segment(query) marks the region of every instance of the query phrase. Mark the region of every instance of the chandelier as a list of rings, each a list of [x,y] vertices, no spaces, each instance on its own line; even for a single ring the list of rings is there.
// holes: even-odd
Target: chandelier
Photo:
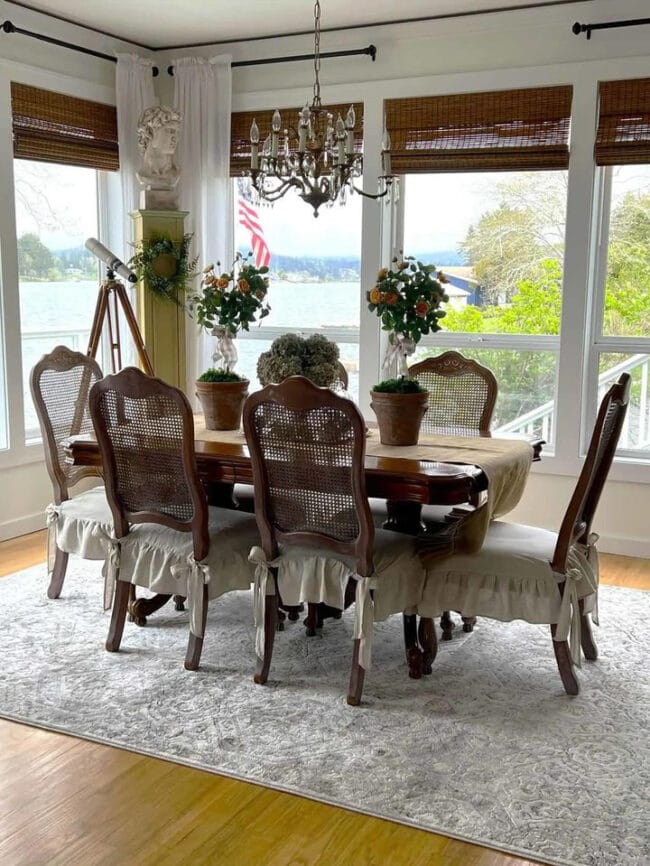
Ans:
[[[348,195],[355,192],[369,198],[378,199],[388,196],[396,178],[391,174],[390,159],[390,137],[384,130],[382,145],[382,175],[378,178],[379,191],[375,194],[365,192],[354,183],[363,175],[363,155],[355,150],[355,113],[353,105],[348,110],[344,121],[340,114],[335,121],[332,113],[322,106],[320,94],[320,1],[316,0],[314,10],[314,79],[312,104],[303,107],[297,114],[297,128],[282,128],[282,118],[277,108],[273,113],[270,133],[264,141],[260,152],[260,134],[255,118],[252,123],[250,132],[251,162],[247,175],[254,201],[274,202],[284,196],[289,189],[295,189],[300,197],[312,207],[316,218],[321,204],[345,203]]]

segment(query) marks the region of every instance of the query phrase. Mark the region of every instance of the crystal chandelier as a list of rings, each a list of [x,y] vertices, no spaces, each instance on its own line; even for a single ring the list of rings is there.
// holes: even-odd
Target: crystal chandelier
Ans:
[[[260,152],[260,134],[255,118],[250,129],[251,159],[250,170],[247,175],[254,200],[272,203],[284,196],[289,189],[295,189],[300,197],[312,207],[316,218],[320,206],[325,203],[331,206],[337,201],[344,205],[348,194],[355,192],[369,198],[378,199],[388,196],[396,179],[390,172],[390,138],[385,130],[382,145],[382,174],[378,180],[379,188],[377,194],[367,193],[355,185],[355,181],[363,175],[363,155],[355,151],[355,129],[356,119],[353,105],[349,108],[344,121],[339,113],[337,120],[321,103],[319,74],[320,70],[320,1],[316,0],[314,10],[314,82],[312,103],[303,107],[297,114],[297,128],[282,128],[282,119],[278,109],[273,113],[270,133],[264,141]]]

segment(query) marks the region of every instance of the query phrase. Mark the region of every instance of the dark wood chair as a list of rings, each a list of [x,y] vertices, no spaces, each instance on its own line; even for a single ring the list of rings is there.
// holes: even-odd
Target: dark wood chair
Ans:
[[[368,666],[373,621],[413,607],[421,593],[422,570],[412,537],[375,529],[366,494],[364,464],[366,435],[364,419],[354,403],[297,375],[252,394],[244,404],[244,428],[251,455],[255,489],[255,512],[263,545],[256,558],[256,617],[258,629],[256,683],[267,682],[277,621],[278,597],[287,605],[308,602],[308,630],[313,632],[317,619],[317,604],[343,609],[355,599],[355,631],[348,703],[355,705],[360,702],[365,672]],[[429,671],[432,658],[415,659],[420,652],[414,639],[407,648],[411,675],[420,676],[423,666]]]
[[[30,386],[42,436],[46,465],[53,489],[53,504],[48,507],[48,569],[50,580],[47,593],[49,598],[58,598],[62,590],[66,572],[69,554],[75,554],[87,559],[104,560],[107,553],[107,539],[112,533],[112,517],[102,485],[71,498],[70,491],[81,479],[91,476],[101,477],[100,471],[94,467],[75,467],[66,463],[62,443],[68,436],[92,433],[92,424],[88,410],[88,398],[91,387],[103,376],[99,367],[92,358],[63,346],[58,346],[50,353],[45,355],[33,368],[30,375]]]
[[[453,435],[469,435],[489,432],[498,392],[497,380],[488,368],[454,351],[448,351],[438,356],[427,358],[409,367],[409,375],[427,389],[429,396],[429,409],[424,417],[421,428],[423,433]],[[422,517],[428,531],[435,533],[447,525],[448,508],[424,507]],[[451,640],[454,624],[449,611],[445,611],[441,619],[442,640]],[[475,618],[463,616],[463,631],[471,632],[475,624]]]
[[[566,693],[576,695],[579,689],[573,666],[580,663],[580,647],[588,660],[596,660],[597,652],[591,632],[588,614],[596,609],[597,585],[597,553],[591,529],[594,516],[616,449],[629,401],[630,375],[624,373],[602,400],[583,468],[558,533],[532,527],[495,521],[491,525],[482,548],[476,554],[456,554],[428,565],[426,587],[418,612],[425,617],[432,617],[447,609],[461,610],[469,614],[506,621],[521,619],[529,622],[550,624],[556,661]]]
[[[115,524],[115,540],[109,561],[111,574],[117,585],[106,649],[119,651],[132,583],[157,592],[158,607],[173,594],[187,597],[190,614],[190,633],[184,667],[195,671],[199,666],[209,600],[231,590],[249,589],[253,572],[247,560],[251,547],[260,541],[254,517],[228,509],[209,507],[198,476],[194,448],[194,425],[191,407],[183,392],[134,368],[127,368],[96,383],[90,393],[89,405],[104,466],[106,493]]]
[[[497,380],[488,368],[454,351],[448,351],[438,356],[428,358],[409,367],[409,375],[427,389],[429,396],[429,411],[425,414],[421,428],[424,433],[437,433],[465,435],[470,431],[483,432],[489,431],[498,392]]]

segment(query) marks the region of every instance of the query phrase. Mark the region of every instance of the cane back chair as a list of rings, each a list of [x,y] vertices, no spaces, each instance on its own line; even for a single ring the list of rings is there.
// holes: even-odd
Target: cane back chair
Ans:
[[[414,606],[422,591],[422,569],[412,538],[375,529],[366,494],[364,465],[366,432],[364,420],[354,403],[297,375],[250,395],[244,406],[244,428],[251,456],[255,489],[256,516],[263,545],[251,554],[257,566],[255,579],[258,665],[254,681],[265,684],[270,667],[277,618],[278,596],[286,606],[308,602],[308,634],[314,625],[315,606],[322,603],[341,610],[355,600],[354,644],[348,703],[355,705],[360,702],[365,672],[369,666],[373,621]]]
[[[90,476],[101,477],[101,473],[96,467],[76,467],[66,463],[62,443],[67,437],[92,433],[92,424],[88,410],[88,398],[91,386],[103,376],[99,367],[93,358],[63,346],[57,346],[52,352],[43,356],[33,368],[30,375],[30,388],[42,435],[46,465],[53,489],[53,504],[47,508],[48,530],[48,569],[50,580],[47,593],[50,598],[58,598],[62,590],[70,553],[89,559],[101,560],[106,558],[108,538],[112,532],[112,519],[103,487],[96,487],[71,498],[70,491],[81,479]]]
[[[506,621],[521,619],[529,622],[550,624],[556,661],[566,693],[576,695],[579,689],[573,665],[580,665],[580,647],[588,660],[596,660],[597,652],[592,636],[588,614],[596,611],[598,570],[597,565],[596,537],[591,534],[592,522],[616,449],[629,401],[630,375],[625,373],[608,391],[602,400],[583,468],[558,533],[532,527],[493,520],[482,548],[475,554],[458,554],[428,565],[425,591],[418,611],[425,617],[435,616],[445,609],[459,610],[469,614]]]
[[[233,589],[249,589],[252,576],[247,554],[259,538],[254,517],[226,509],[209,507],[198,476],[194,448],[194,426],[191,408],[183,392],[134,368],[127,368],[115,375],[109,376],[94,385],[90,395],[90,407],[104,466],[107,496],[116,529],[110,560],[111,572],[117,586],[106,649],[119,651],[127,608],[130,583],[158,592],[163,600],[174,594],[187,597],[190,614],[190,633],[184,667],[196,671],[200,661],[209,600]]]

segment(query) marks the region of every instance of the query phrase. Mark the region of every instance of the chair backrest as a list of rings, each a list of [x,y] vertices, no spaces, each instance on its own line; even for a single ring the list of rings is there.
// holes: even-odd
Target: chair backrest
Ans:
[[[422,421],[422,431],[427,432],[463,432],[468,431],[489,432],[498,390],[496,378],[488,368],[454,351],[448,351],[436,357],[428,358],[409,367],[409,376],[417,380],[429,392],[429,410]]]
[[[196,560],[204,559],[209,549],[207,502],[199,480],[194,449],[194,425],[191,407],[184,394],[178,389],[135,368],[127,368],[116,374],[106,377],[93,386],[89,398],[90,411],[102,457],[107,497],[113,515],[116,535],[121,538],[128,533],[130,523],[156,523],[178,530],[192,533]]]
[[[614,457],[629,402],[631,378],[629,374],[623,372],[618,381],[608,391],[602,400],[583,467],[578,479],[577,484],[562,522],[552,563],[554,570],[558,572],[565,571],[567,558],[571,545],[577,542],[587,543],[594,515]]]
[[[63,346],[57,346],[51,353],[44,355],[30,373],[30,387],[40,426],[44,446],[46,465],[52,483],[55,502],[59,504],[69,498],[69,489],[83,477],[101,475],[96,467],[75,467],[66,463],[62,441],[71,436],[92,433],[92,424],[88,409],[88,397],[92,385],[102,377],[102,372],[94,359]]]
[[[356,559],[358,574],[371,574],[374,527],[366,493],[364,464],[365,454],[365,422],[358,409],[353,402],[313,383],[301,376],[295,376],[251,394],[245,403],[243,412],[244,428],[251,456],[255,489],[255,511],[264,550],[268,557],[276,557],[279,544],[325,548]]]

